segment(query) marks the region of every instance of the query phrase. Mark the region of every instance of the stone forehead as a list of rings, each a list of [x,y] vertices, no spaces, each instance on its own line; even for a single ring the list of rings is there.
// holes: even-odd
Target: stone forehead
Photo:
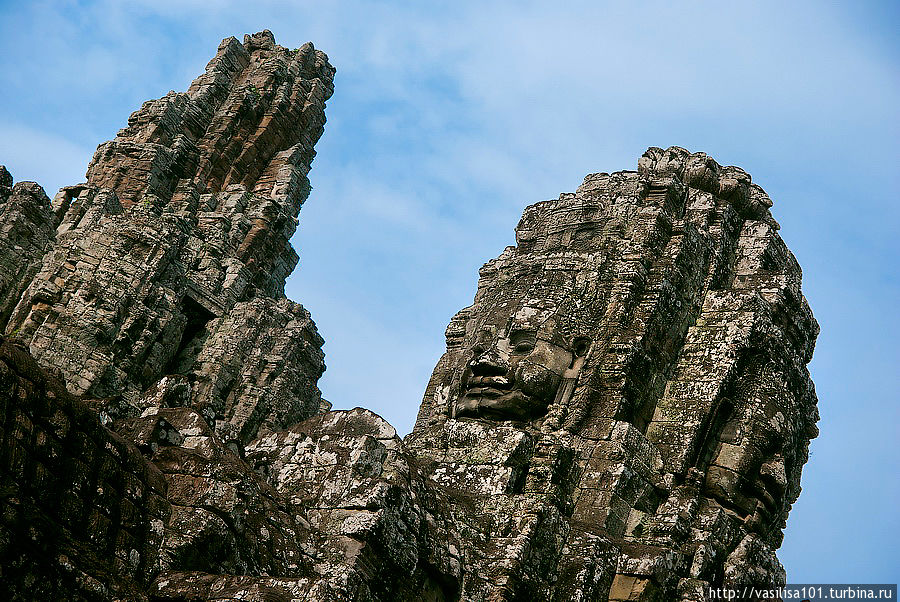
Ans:
[[[474,332],[489,325],[498,331],[510,331],[517,328],[532,329],[550,328],[572,336],[579,334],[588,335],[598,327],[605,305],[605,299],[596,284],[598,273],[594,262],[580,262],[578,269],[554,270],[543,269],[532,271],[511,269],[509,273],[490,273],[482,276],[475,304],[464,312],[468,332]]]
[[[548,320],[555,312],[557,308],[555,304],[547,303],[534,299],[529,299],[513,314],[512,319],[514,323],[529,324],[535,325],[542,324]]]
[[[470,334],[479,332],[486,329],[500,335],[510,334],[516,330],[548,331],[548,334],[560,334],[567,338],[573,336],[578,332],[585,333],[589,332],[597,319],[594,309],[577,291],[569,287],[561,288],[543,290],[531,288],[525,291],[506,288],[496,291],[496,295],[486,295],[482,303],[478,303],[466,312],[467,330]]]

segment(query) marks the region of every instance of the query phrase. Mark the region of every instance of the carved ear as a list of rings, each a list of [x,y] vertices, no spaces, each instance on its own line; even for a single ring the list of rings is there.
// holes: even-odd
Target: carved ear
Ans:
[[[572,347],[573,351],[573,359],[571,365],[563,374],[562,382],[560,384],[553,405],[559,408],[565,408],[567,405],[574,391],[577,380],[584,365],[586,356],[590,345],[590,340],[585,337],[579,337],[574,340]]]
[[[589,350],[591,340],[586,337],[576,337],[573,342],[572,346],[573,352],[573,358],[572,363],[563,375],[563,379],[576,379],[579,375],[584,364],[586,356]]]

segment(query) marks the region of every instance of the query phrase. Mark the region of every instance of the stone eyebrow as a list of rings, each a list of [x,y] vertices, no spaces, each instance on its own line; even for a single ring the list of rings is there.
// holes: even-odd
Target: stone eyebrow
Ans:
[[[537,330],[533,328],[516,328],[511,330],[510,331],[508,336],[511,340],[514,339],[521,339],[527,337],[533,339],[537,338]]]

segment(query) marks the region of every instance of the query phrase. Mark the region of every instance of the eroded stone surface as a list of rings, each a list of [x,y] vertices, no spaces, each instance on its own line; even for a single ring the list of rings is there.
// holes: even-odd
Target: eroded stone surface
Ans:
[[[4,166],[0,165],[0,331],[4,328],[14,307],[24,290],[32,280],[39,269],[43,256],[55,237],[56,218],[51,209],[48,197],[40,186],[32,182],[20,182],[14,186],[12,177]]]
[[[0,338],[0,425],[3,445],[0,454],[0,593],[5,600],[145,599],[171,510],[166,498],[166,483],[159,469],[145,460],[135,446],[102,426],[96,412],[67,392],[62,382],[43,372],[24,347]]]
[[[130,438],[133,460],[156,471],[157,485],[167,491],[165,519],[134,519],[135,513],[160,512],[129,497],[129,536],[153,527],[156,548],[134,560],[124,551],[129,571],[117,569],[118,546],[86,551],[92,538],[118,537],[119,490],[88,499],[107,520],[88,522],[69,512],[64,518],[78,527],[53,534],[55,527],[42,531],[44,549],[72,550],[62,561],[29,559],[29,548],[4,568],[25,570],[20,584],[50,578],[56,591],[77,579],[72,596],[110,598],[135,589],[142,597],[154,576],[171,571],[303,575],[311,570],[314,537],[301,511],[288,510],[280,495],[242,460],[243,446],[262,433],[284,428],[317,414],[323,404],[316,383],[324,368],[323,343],[307,310],[284,297],[284,281],[299,260],[289,242],[310,187],[307,176],[323,126],[325,102],[332,93],[334,72],[325,55],[308,44],[292,50],[277,45],[268,30],[243,39],[226,38],[205,71],[186,91],[145,103],[114,140],[100,145],[88,169],[86,183],[63,188],[51,203],[37,183],[14,182],[4,167],[0,174],[0,325],[46,372],[54,373],[97,423],[72,435],[90,440]],[[8,416],[28,415],[28,403],[58,403],[42,389],[12,385],[6,401],[25,407]],[[27,511],[31,485],[20,481],[34,477],[13,469],[4,478]],[[28,529],[13,512],[6,551],[21,546]],[[104,466],[97,477],[76,473],[59,478],[86,479],[90,486],[113,470]],[[62,461],[93,463],[64,448]],[[4,444],[12,459],[22,455],[12,439]]]
[[[166,476],[167,497],[172,509],[155,569],[237,574],[299,574],[307,571],[313,551],[313,539],[302,509],[291,511],[260,475],[250,470],[237,454],[226,447],[199,413],[189,408],[150,408],[139,418],[117,421],[114,425],[115,431],[138,444],[147,457]]]
[[[447,348],[427,387],[414,429],[403,441],[386,421],[364,409],[332,411],[315,386],[324,368],[321,339],[307,310],[283,297],[284,280],[298,260],[288,241],[309,188],[306,178],[332,87],[333,68],[311,45],[288,51],[265,32],[227,41],[189,90],[146,103],[114,140],[100,146],[88,168],[88,183],[62,189],[51,204],[35,183],[17,183],[0,167],[0,315],[12,340],[0,349],[0,394],[4,394],[2,581],[13,599],[40,581],[51,597],[68,588],[74,598],[178,600],[702,600],[707,586],[781,584],[786,577],[776,555],[817,420],[815,393],[807,371],[818,327],[800,291],[800,268],[778,235],[769,198],[744,171],[677,147],[647,150],[634,171],[590,174],[576,192],[527,207],[516,230],[516,243],[482,268],[474,303],[454,316],[446,331]],[[60,508],[52,507],[47,492],[59,492]]]
[[[226,438],[249,442],[261,427],[282,428],[318,412],[320,394],[315,384],[324,369],[322,341],[305,309],[283,298],[284,281],[298,261],[289,241],[309,188],[306,176],[314,155],[313,145],[323,131],[325,101],[332,93],[334,68],[309,44],[293,51],[276,45],[270,33],[262,32],[239,42],[232,37],[223,41],[216,56],[188,90],[145,103],[113,141],[100,145],[87,171],[88,183],[62,189],[52,203],[58,226],[37,192],[20,183],[4,204],[3,220],[18,230],[39,230],[41,236],[21,235],[32,246],[3,254],[23,267],[11,277],[4,303],[16,303],[6,331],[27,342],[37,361],[61,371],[71,393],[109,400],[108,413],[115,418],[140,415],[144,408],[135,404],[136,397],[166,374],[186,374],[192,381],[191,401]],[[22,257],[39,257],[46,251],[38,274]],[[45,243],[47,222],[55,227],[55,244]],[[18,283],[30,275],[34,278],[21,296]]]
[[[590,174],[576,192],[528,207],[517,228],[517,244],[483,267],[474,304],[458,313],[447,328],[447,350],[432,376],[414,430],[405,442],[420,461],[427,457],[437,462],[431,478],[462,494],[474,492],[490,526],[479,547],[494,553],[468,565],[461,589],[470,599],[486,599],[501,589],[513,597],[648,600],[689,599],[709,584],[774,584],[786,578],[776,555],[789,509],[799,494],[800,473],[818,417],[814,390],[807,369],[818,328],[800,290],[800,268],[778,235],[768,196],[739,168],[719,166],[708,156],[676,148],[651,148],[640,159],[637,172]],[[502,446],[492,445],[484,465],[466,450],[489,441],[496,429],[514,430],[501,436],[505,442],[523,436],[535,441],[512,461]],[[456,432],[483,430],[457,444],[461,457],[451,453]],[[510,531],[526,539],[528,545],[503,545]]]

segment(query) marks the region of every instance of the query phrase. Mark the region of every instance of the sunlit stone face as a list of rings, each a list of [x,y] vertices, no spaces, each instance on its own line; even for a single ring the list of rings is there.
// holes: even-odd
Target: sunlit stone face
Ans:
[[[555,315],[555,308],[524,305],[509,317],[502,311],[496,311],[486,320],[475,326],[466,341],[466,364],[461,374],[457,399],[454,404],[454,413],[457,417],[472,416],[492,419],[527,420],[542,416],[556,396],[566,371],[572,367],[575,356],[571,342],[567,341],[557,327],[559,316]]]

